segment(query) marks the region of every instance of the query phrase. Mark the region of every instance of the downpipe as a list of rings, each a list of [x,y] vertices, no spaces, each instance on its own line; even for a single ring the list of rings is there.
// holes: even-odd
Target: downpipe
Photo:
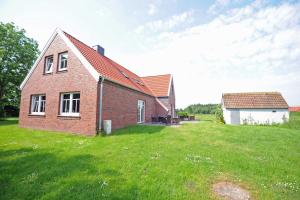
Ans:
[[[100,95],[99,96],[99,119],[98,124],[97,131],[98,135],[101,131],[102,127],[102,107],[103,91],[103,87],[104,77],[101,77],[100,75],[99,80],[99,85],[100,83],[99,91]]]

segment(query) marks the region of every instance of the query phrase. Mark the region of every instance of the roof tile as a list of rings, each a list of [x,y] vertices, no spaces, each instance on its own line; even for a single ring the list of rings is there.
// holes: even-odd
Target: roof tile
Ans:
[[[278,92],[251,92],[249,93],[224,93],[223,96],[223,100],[225,108],[259,108],[257,109],[266,108],[282,108],[287,109],[288,105],[282,95]]]
[[[92,48],[65,32],[64,33],[67,37],[75,46],[82,54],[92,66],[96,69],[98,73],[102,75],[106,78],[110,80],[118,83],[125,86],[152,96],[155,96],[152,92],[150,88],[144,83],[143,79],[134,73],[117,63],[107,57],[100,54]]]
[[[169,96],[168,91],[169,93],[169,88],[171,79],[171,75],[169,74],[165,74],[167,75],[162,75],[152,76],[142,77],[142,80],[146,83],[148,87],[150,87],[152,91],[156,97],[160,97]]]

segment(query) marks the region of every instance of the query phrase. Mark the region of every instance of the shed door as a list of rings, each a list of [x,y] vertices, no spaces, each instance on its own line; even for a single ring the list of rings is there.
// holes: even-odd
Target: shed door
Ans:
[[[231,116],[230,115],[231,119],[231,124],[240,124],[240,111],[238,110],[231,110],[230,114]]]

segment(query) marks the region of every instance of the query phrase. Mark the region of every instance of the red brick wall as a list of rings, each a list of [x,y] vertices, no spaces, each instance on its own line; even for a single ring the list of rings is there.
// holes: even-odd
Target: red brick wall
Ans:
[[[22,90],[22,93],[20,109],[20,120],[19,122],[21,127],[25,127],[50,130],[71,132],[92,135],[96,133],[97,98],[97,82],[90,74],[58,35],[56,37],[46,52],[44,56],[53,55],[54,59],[53,73],[49,75],[43,75],[44,67],[44,58],[41,60]],[[74,91],[80,91],[80,118],[59,117],[59,104],[60,92],[71,92]],[[36,116],[29,116],[30,103],[30,96],[33,94],[46,94],[46,108],[44,117]],[[68,50],[68,72],[57,72],[58,53]]]
[[[168,111],[161,105],[163,103],[159,100],[157,98],[156,104],[156,108],[157,116],[167,116],[168,115]],[[160,103],[158,102],[160,101]]]
[[[141,100],[145,101],[145,108],[146,106],[145,115],[145,122],[151,122],[151,117],[156,115],[157,110],[155,98],[136,91],[130,89],[111,82],[106,80],[103,84],[103,120],[112,120],[112,129],[116,129],[131,125],[137,124],[137,100]]]

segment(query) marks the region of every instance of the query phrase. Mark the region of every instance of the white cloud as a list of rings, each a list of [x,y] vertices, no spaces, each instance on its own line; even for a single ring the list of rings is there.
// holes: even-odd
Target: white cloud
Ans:
[[[157,7],[153,4],[152,3],[148,5],[149,9],[148,7],[148,14],[150,15],[154,15],[157,11]]]
[[[183,107],[191,103],[198,103],[219,102],[221,97],[222,92],[255,91],[281,91],[290,104],[300,104],[300,36],[300,5],[283,4],[276,6],[257,6],[257,4],[252,4],[242,8],[232,10],[226,14],[217,17],[208,23],[192,27],[180,32],[165,32],[157,35],[155,46],[149,47],[149,51],[133,55],[124,55],[122,59],[123,63],[127,63],[127,66],[133,66],[135,71],[142,75],[161,73],[171,73],[174,75],[177,100],[177,106]],[[159,30],[161,25],[154,25]],[[166,24],[164,21],[160,24]]]
[[[177,15],[174,15],[168,19],[164,20],[158,20],[149,22],[144,25],[137,27],[135,31],[138,33],[141,33],[145,31],[150,31],[154,32],[167,31],[171,29],[184,23],[189,23],[193,21],[193,13],[195,13],[191,10],[192,11],[187,11]]]

